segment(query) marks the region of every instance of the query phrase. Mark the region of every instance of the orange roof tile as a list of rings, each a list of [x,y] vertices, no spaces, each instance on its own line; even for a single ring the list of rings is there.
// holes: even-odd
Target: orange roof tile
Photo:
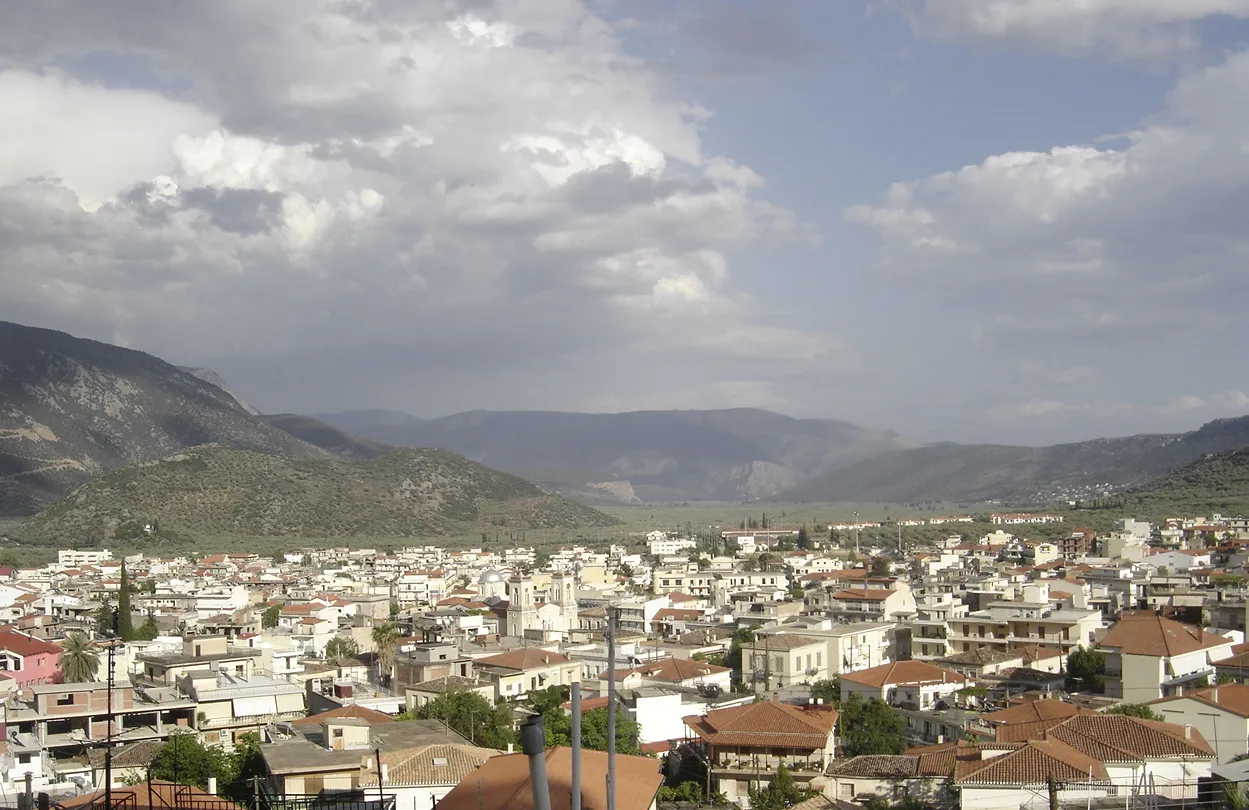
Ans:
[[[747,747],[771,747],[810,750],[825,749],[839,714],[834,708],[826,706],[801,707],[775,702],[765,701],[746,705],[710,711],[705,715],[688,716],[683,719],[685,725],[701,738],[713,745],[735,745]]]
[[[880,687],[892,684],[914,684],[946,682],[962,683],[967,680],[963,674],[932,665],[922,661],[911,660],[891,663],[841,675],[841,679],[873,687]]]
[[[1199,627],[1178,622],[1150,612],[1125,612],[1097,646],[1105,648],[1115,648],[1126,654],[1159,657],[1171,657],[1198,650],[1232,644],[1230,640],[1208,632]]]

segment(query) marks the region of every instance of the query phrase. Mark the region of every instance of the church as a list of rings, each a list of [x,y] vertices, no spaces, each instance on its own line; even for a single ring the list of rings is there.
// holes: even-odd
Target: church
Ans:
[[[543,640],[565,640],[570,632],[578,627],[576,592],[577,588],[575,573],[563,571],[552,574],[548,601],[537,602],[533,578],[523,575],[513,575],[507,582],[508,605],[506,611],[506,632],[508,636],[523,637],[528,633],[539,632]]]

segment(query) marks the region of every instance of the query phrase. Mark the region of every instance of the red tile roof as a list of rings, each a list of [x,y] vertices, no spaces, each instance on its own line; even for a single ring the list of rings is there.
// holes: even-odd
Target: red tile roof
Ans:
[[[1015,706],[982,715],[981,719],[990,723],[1013,724],[1045,720],[1064,719],[1081,714],[1097,714],[1094,710],[1076,706],[1063,701],[1051,699],[1040,699],[1038,700],[1026,700]]]
[[[528,759],[523,753],[492,757],[462,780],[438,804],[438,810],[533,810],[534,805],[530,783]],[[659,759],[620,754],[616,758],[617,783],[624,788],[616,790],[616,810],[648,810],[664,781]],[[606,791],[607,753],[583,749],[581,755],[581,806],[586,810],[605,810],[607,803]],[[570,807],[571,798],[571,749],[561,747],[546,749],[546,772],[552,808]]]
[[[737,707],[714,710],[703,716],[696,715],[683,718],[684,724],[702,739],[713,745],[812,750],[825,749],[828,744],[838,716],[836,709],[827,706],[799,707],[788,704],[765,701]]]
[[[1199,650],[1231,644],[1230,640],[1208,632],[1199,627],[1178,622],[1150,612],[1125,612],[1097,646],[1104,648],[1114,648],[1126,654],[1159,657],[1171,657]]]
[[[872,687],[881,687],[894,684],[920,684],[949,682],[954,683],[964,683],[967,679],[963,674],[920,661],[900,661],[850,673],[846,673],[841,676],[842,680],[850,681]]]
[[[521,670],[541,667],[546,665],[567,663],[571,660],[560,653],[552,652],[535,647],[522,648],[476,660],[478,665],[499,667],[508,669]]]
[[[0,634],[0,650],[8,651],[23,657],[33,656],[42,654],[59,655],[63,652],[63,648],[53,643],[34,638],[25,634],[10,630],[2,630]]]
[[[318,725],[327,719],[362,719],[371,723],[383,723],[396,722],[395,717],[364,706],[353,704],[292,721],[292,725],[299,726]]]

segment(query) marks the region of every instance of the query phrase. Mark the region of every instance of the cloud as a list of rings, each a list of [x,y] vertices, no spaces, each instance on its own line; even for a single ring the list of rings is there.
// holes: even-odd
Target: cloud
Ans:
[[[627,51],[613,25],[578,0],[523,4],[477,0],[440,4],[319,0],[294,6],[235,2],[16,5],[0,13],[0,92],[31,126],[0,131],[0,316],[121,342],[179,360],[215,362],[263,388],[248,397],[289,407],[363,404],[367,395],[418,411],[499,404],[521,386],[532,405],[569,407],[612,391],[588,390],[588,380],[623,393],[659,379],[734,383],[734,362],[771,363],[773,376],[847,367],[854,354],[840,337],[771,323],[735,281],[731,256],[754,241],[805,238],[810,228],[762,197],[763,177],[730,157],[705,153],[700,132],[709,112],[660,88],[655,72]],[[132,55],[153,72],[141,86],[119,87],[81,69],[99,54]],[[264,359],[300,370],[288,380],[262,370]],[[631,365],[636,372],[599,379],[598,369]]]
[[[1172,397],[1161,405],[1154,407],[1156,412],[1163,415],[1170,415],[1204,409],[1208,404],[1204,398],[1193,394],[1185,394]]]
[[[1212,398],[1214,402],[1218,407],[1229,410],[1242,410],[1249,409],[1249,396],[1239,390],[1233,390],[1216,395]]]
[[[976,326],[987,341],[1029,343],[1041,337],[1054,341],[1121,340],[1140,342],[1156,338],[1159,325],[1189,319],[1197,331],[1233,322],[1235,305],[1249,293],[1243,269],[1248,250],[1241,213],[1249,206],[1249,152],[1244,135],[1249,129],[1249,53],[1239,51],[1221,64],[1183,78],[1168,96],[1165,108],[1118,144],[1060,146],[1044,152],[1009,152],[920,180],[894,183],[878,203],[849,207],[847,218],[872,228],[884,239],[883,265],[908,283],[930,284],[956,302],[973,294],[979,309],[995,315]]]
[[[1099,52],[1130,59],[1169,57],[1199,49],[1202,41],[1196,24],[1214,17],[1249,18],[1249,2],[1242,0],[902,0],[917,33],[941,39],[960,40],[977,39],[1000,40],[1067,54]]]

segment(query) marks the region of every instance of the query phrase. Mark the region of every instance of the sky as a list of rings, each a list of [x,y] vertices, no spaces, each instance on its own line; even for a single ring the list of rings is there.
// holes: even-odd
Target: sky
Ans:
[[[1249,0],[310,0],[276,3],[253,0],[49,0],[0,5],[0,319],[63,330],[217,370],[245,400],[267,412],[389,408],[427,417],[474,409],[613,410],[754,407],[894,429],[912,439],[1041,443],[1193,428],[1211,419],[1248,413],[1249,279]]]

